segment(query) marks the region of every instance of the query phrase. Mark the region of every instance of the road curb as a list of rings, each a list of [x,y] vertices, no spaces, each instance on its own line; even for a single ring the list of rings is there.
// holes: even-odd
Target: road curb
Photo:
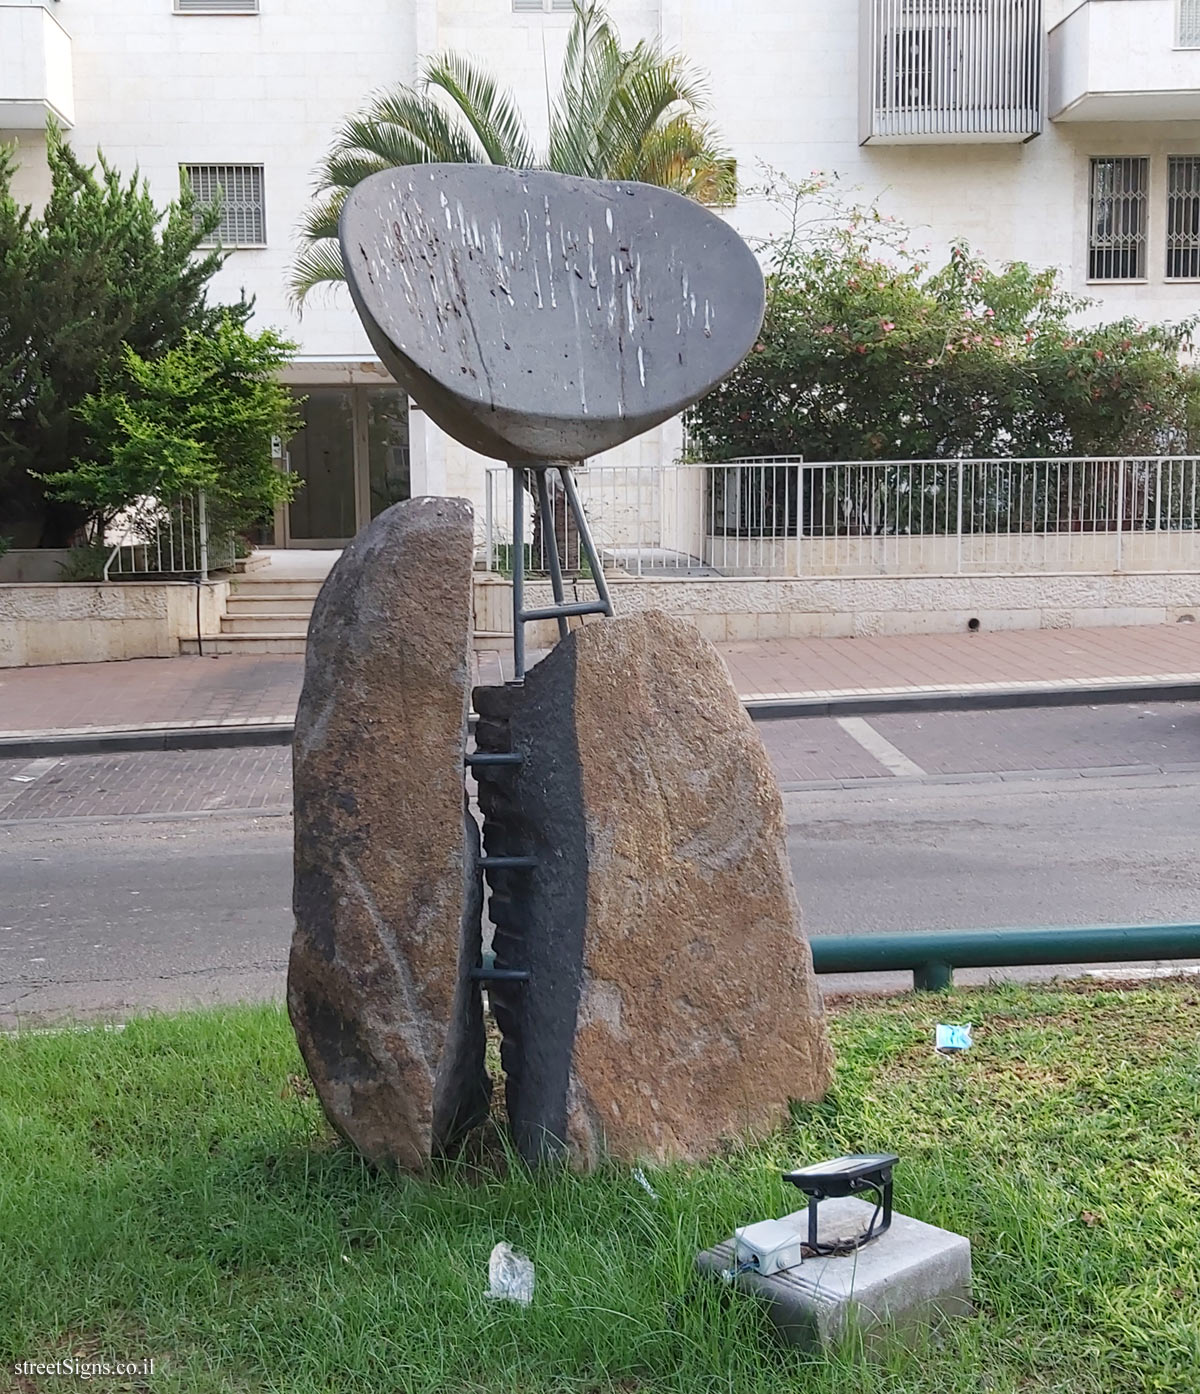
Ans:
[[[744,707],[754,722],[801,718],[1117,704],[1150,700],[1159,702],[1200,700],[1200,682],[1123,682],[1050,688],[1013,688],[849,694],[832,697],[787,696],[743,699]],[[188,727],[85,731],[65,733],[41,732],[0,738],[0,759],[112,753],[126,751],[172,751],[290,745],[294,728],[292,722],[279,722]]]
[[[0,758],[32,758],[56,755],[81,755],[141,751],[176,751],[289,745],[292,739],[293,723],[278,723],[114,730],[62,733],[32,733],[28,736],[0,738]]]
[[[960,711],[1118,704],[1148,700],[1159,701],[1192,701],[1200,699],[1200,682],[1124,682],[1044,688],[1026,687],[854,694],[834,697],[783,697],[745,700],[744,704],[753,721],[764,721],[812,717]]]

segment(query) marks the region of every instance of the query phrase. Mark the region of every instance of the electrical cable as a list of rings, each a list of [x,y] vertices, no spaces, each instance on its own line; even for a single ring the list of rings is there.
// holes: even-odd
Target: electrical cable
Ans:
[[[855,1238],[835,1241],[814,1246],[806,1243],[802,1246],[805,1257],[844,1256],[861,1249],[875,1237],[875,1227],[883,1207],[883,1186],[878,1184],[866,1184],[861,1189],[874,1191],[878,1199],[871,1219],[865,1231]]]

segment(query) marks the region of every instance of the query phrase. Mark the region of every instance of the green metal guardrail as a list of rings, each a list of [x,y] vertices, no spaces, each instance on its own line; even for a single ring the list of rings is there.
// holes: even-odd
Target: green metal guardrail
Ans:
[[[1200,923],[1122,927],[995,929],[971,931],[919,931],[877,934],[813,936],[810,940],[815,971],[819,974],[911,970],[915,989],[935,992],[952,986],[954,968],[1022,966],[1092,962],[1129,962],[1134,960],[1200,958]]]

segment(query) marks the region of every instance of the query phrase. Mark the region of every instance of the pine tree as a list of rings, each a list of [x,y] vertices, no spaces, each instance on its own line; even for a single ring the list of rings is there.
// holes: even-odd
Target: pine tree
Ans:
[[[15,164],[11,151],[0,152],[0,531],[23,546],[68,546],[87,519],[87,510],[75,503],[50,499],[38,475],[57,473],[93,456],[91,436],[78,410],[86,396],[121,384],[127,346],[143,359],[154,359],[181,342],[186,330],[208,331],[223,310],[244,325],[252,310],[249,304],[212,309],[205,300],[209,282],[224,260],[221,251],[204,247],[221,219],[219,207],[198,207],[189,191],[161,210],[137,171],[126,180],[100,156],[97,168],[82,163],[53,124],[47,131],[47,158],[52,184],[50,198],[40,214],[18,204],[11,191]]]

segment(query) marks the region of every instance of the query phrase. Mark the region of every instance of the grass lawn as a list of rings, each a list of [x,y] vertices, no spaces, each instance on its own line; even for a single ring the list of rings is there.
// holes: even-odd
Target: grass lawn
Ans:
[[[155,1357],[153,1377],[88,1387],[196,1391],[495,1391],[510,1394],[842,1392],[860,1394],[1200,1391],[1200,983],[1171,983],[1124,991],[1002,989],[840,1006],[832,1023],[840,1060],[835,1093],[768,1142],[701,1166],[647,1170],[657,1201],[623,1168],[586,1178],[505,1167],[498,1141],[431,1181],[372,1175],[330,1134],[307,1087],[285,1015],[271,1007],[137,1019],[122,1033],[33,1034],[0,1040],[0,1390],[66,1389],[74,1379],[15,1377],[13,1361]],[[772,1345],[756,1307],[692,1276],[694,1254],[742,1223],[791,1208],[778,1169],[850,1150],[897,1150],[897,1208],[972,1238],[980,1315],[954,1324],[936,1345],[877,1367],[810,1361]],[[488,1253],[503,1239],[536,1261],[538,1292],[528,1311],[484,1300]],[[973,1021],[975,1048],[953,1059],[932,1053],[935,1021]]]

